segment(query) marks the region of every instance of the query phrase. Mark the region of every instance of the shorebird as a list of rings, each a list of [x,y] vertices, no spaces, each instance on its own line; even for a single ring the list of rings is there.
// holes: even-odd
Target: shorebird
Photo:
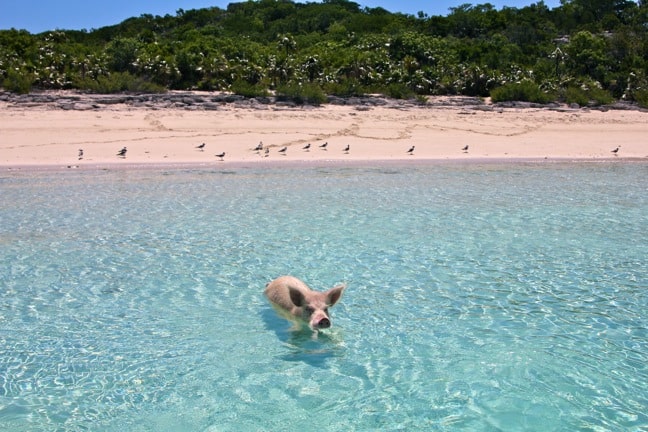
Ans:
[[[615,149],[611,151],[616,157],[620,148],[620,146],[616,146],[618,147],[616,148]]]
[[[348,145],[342,150],[346,153],[349,153],[350,149],[350,145]]]
[[[258,152],[262,150],[263,148],[263,144],[261,140],[260,143],[254,148],[255,149],[253,150]]]
[[[220,158],[221,161],[223,161],[226,154],[227,153],[223,152],[219,154],[216,154],[215,156]]]
[[[308,151],[309,151],[309,150],[311,146],[311,145],[309,142],[307,145],[303,147],[303,150]]]
[[[117,154],[117,156],[124,158],[126,157],[127,147],[123,147]]]
[[[268,157],[269,155],[270,150],[267,146],[265,149],[265,157]]]
[[[467,145],[463,147],[462,150],[464,153],[468,153],[469,145]]]
[[[278,151],[280,153],[284,155],[285,155],[287,151],[287,147],[284,147]]]
[[[328,144],[328,142],[324,142],[326,143],[321,144],[319,147],[324,150],[326,150],[326,148]]]
[[[83,159],[83,155],[84,155],[83,149],[79,149],[78,154],[78,160],[79,160]]]
[[[204,148],[206,144],[204,143],[201,144],[195,147],[201,151],[204,151]]]
[[[413,155],[415,147],[416,146],[412,146],[407,152],[408,154]]]

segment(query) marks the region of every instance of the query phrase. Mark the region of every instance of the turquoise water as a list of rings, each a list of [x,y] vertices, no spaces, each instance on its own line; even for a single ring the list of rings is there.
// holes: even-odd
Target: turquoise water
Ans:
[[[464,165],[298,166],[270,169],[234,169],[4,172],[0,181],[0,431],[204,431],[385,430],[648,431],[648,163],[503,164]],[[332,311],[333,328],[315,338],[309,333],[297,333],[269,307],[261,292],[269,279],[291,273],[318,290],[346,281],[349,289]]]

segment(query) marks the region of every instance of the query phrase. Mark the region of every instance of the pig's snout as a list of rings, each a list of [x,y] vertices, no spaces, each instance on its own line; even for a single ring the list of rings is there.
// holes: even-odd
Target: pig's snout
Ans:
[[[329,316],[325,312],[321,311],[316,311],[310,318],[309,326],[314,330],[325,329],[331,327],[331,322]]]
[[[325,328],[329,328],[331,326],[331,322],[330,321],[328,318],[324,317],[317,323],[316,327],[321,329]]]
[[[318,307],[318,305],[310,305],[303,308],[303,316],[304,320],[308,322],[308,326],[313,330],[327,329],[331,327],[331,323],[329,315],[326,307]]]

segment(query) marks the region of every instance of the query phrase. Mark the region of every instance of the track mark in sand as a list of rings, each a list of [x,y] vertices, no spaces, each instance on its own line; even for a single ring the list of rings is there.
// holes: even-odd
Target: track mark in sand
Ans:
[[[159,131],[168,131],[171,129],[169,129],[158,119],[154,115],[150,114],[147,114],[144,118],[154,130]]]
[[[36,148],[43,148],[51,146],[70,145],[74,146],[124,143],[124,138],[116,138],[114,139],[99,140],[87,141],[89,140],[81,141],[66,141],[62,142],[56,141],[47,143],[33,144],[20,144],[3,147],[0,148],[5,149]],[[199,139],[205,137],[205,134],[199,133],[194,133],[190,134],[166,135],[162,137],[156,137],[154,138],[149,136],[133,137],[128,138],[128,142],[142,142],[154,140],[157,141],[162,141],[193,138]]]
[[[498,130],[492,125],[483,125],[485,129],[481,129],[472,127],[452,127],[447,124],[415,124],[410,127],[413,129],[417,128],[426,129],[437,129],[440,131],[456,131],[476,134],[477,135],[495,136],[506,137],[512,137],[519,136],[534,132],[542,128],[544,125],[540,124],[536,125],[523,126],[517,130],[510,130],[515,129],[515,125],[510,125],[510,127],[505,128],[503,127]]]
[[[345,128],[326,133],[321,133],[313,134],[307,138],[303,138],[295,140],[272,145],[268,147],[272,147],[300,145],[315,141],[323,141],[334,140],[337,138],[351,137],[368,140],[379,141],[385,141],[406,140],[412,137],[408,128],[392,129],[388,129],[393,133],[388,136],[383,136],[371,134],[364,134],[361,129],[361,125],[357,123],[353,123]]]
[[[360,129],[359,125],[357,123],[353,123],[346,128],[338,131],[338,134],[344,136],[358,136],[358,133]]]
[[[378,141],[384,141],[405,140],[411,138],[412,135],[408,127],[396,128],[388,128],[380,129],[384,131],[385,129],[389,131],[389,136],[385,136],[385,134],[381,134],[363,133],[361,125],[354,123],[348,127],[337,132],[337,135],[348,137],[351,136],[357,138]]]
[[[351,127],[340,130],[335,131],[328,133],[314,133],[310,135],[306,138],[302,138],[290,141],[270,145],[267,147],[281,147],[285,146],[289,147],[297,145],[301,145],[306,144],[312,142],[321,142],[330,140],[334,140],[335,138],[349,136],[358,136],[353,132],[358,130],[357,125],[351,125]]]

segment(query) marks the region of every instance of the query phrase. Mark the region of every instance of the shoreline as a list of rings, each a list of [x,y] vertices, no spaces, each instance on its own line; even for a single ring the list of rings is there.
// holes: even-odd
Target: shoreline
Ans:
[[[88,95],[69,92],[50,92],[43,94],[10,97],[0,93],[0,170],[79,169],[129,169],[185,167],[189,168],[289,166],[293,164],[351,165],[397,163],[477,163],[619,161],[629,162],[648,161],[648,111],[626,107],[590,109],[555,105],[547,106],[520,103],[494,104],[477,98],[457,97],[430,98],[427,104],[373,97],[342,99],[319,107],[301,106],[269,100],[261,102],[222,94],[187,92],[156,95]],[[117,154],[122,147],[127,147],[126,158],[120,158]],[[258,152],[253,149],[262,142],[265,150]],[[204,152],[196,147],[205,142]],[[413,154],[406,153],[413,145]]]
[[[648,164],[648,158],[615,158],[597,159],[585,158],[581,159],[565,158],[510,158],[506,159],[486,158],[481,159],[471,158],[469,159],[419,159],[415,160],[393,159],[355,160],[350,161],[330,160],[304,161],[273,161],[265,163],[229,162],[216,164],[196,163],[119,163],[75,165],[30,165],[0,166],[0,173],[35,173],[69,171],[90,172],[139,171],[202,171],[255,170],[259,171],[285,168],[290,169],[347,168],[360,169],[383,168],[401,168],[410,167],[414,168],[440,166],[463,166],[467,167],[512,165],[525,166],[570,165],[627,164]]]

